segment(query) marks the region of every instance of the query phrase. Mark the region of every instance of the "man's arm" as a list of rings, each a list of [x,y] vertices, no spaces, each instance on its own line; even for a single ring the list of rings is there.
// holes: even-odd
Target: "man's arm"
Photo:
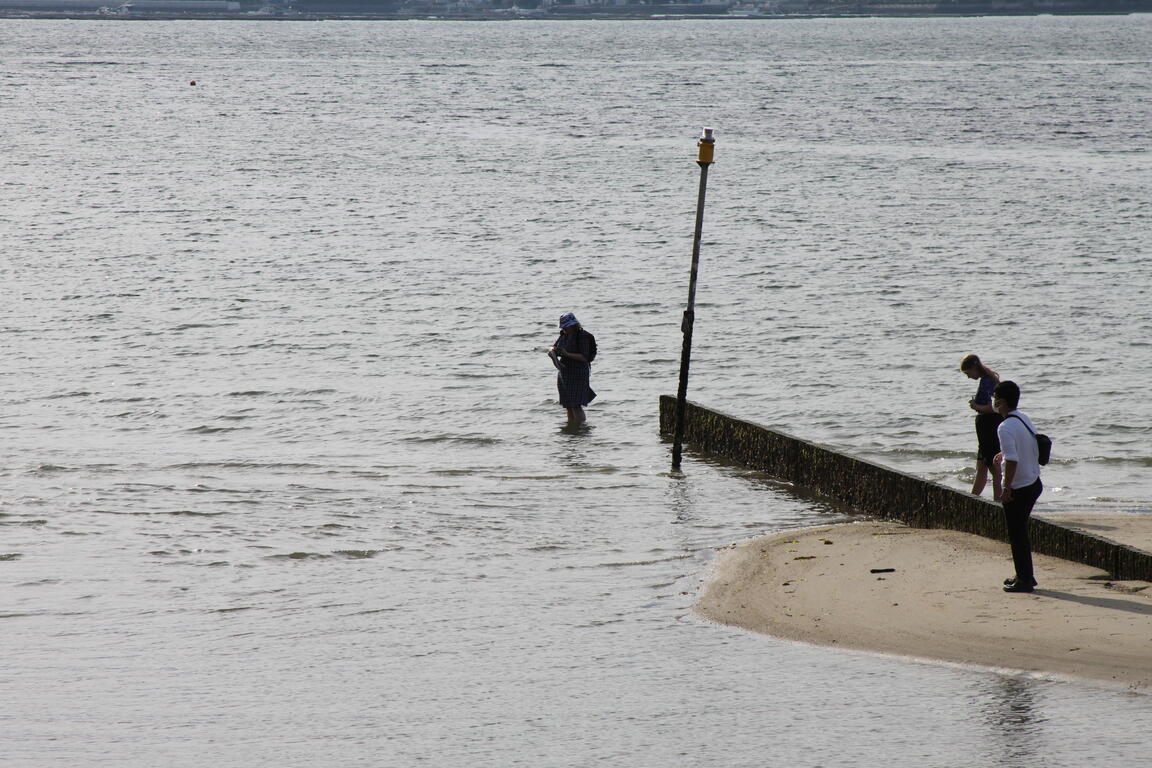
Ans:
[[[1017,451],[1016,438],[1012,431],[1009,419],[1005,419],[998,430],[998,435],[1001,446],[1002,466],[1004,475],[1003,479],[1001,501],[1010,501],[1012,496],[1012,482],[1017,469],[1019,455]]]
[[[1012,491],[1012,483],[1017,467],[1018,461],[1005,459],[1003,462],[1003,482],[1001,496],[1001,501],[1011,501]]]

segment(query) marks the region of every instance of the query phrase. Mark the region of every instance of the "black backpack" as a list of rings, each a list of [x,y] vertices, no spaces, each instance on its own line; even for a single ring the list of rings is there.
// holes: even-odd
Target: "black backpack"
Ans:
[[[593,362],[597,354],[597,344],[594,335],[585,330],[581,329],[581,334],[587,339],[589,347],[588,360],[589,363]]]
[[[586,339],[588,344],[588,350],[587,359],[589,364],[594,361],[597,354],[597,344],[594,335],[587,331],[581,328],[579,332],[579,338]],[[563,338],[562,334],[557,340],[557,346]]]
[[[1023,424],[1028,431],[1033,435],[1036,440],[1038,448],[1038,463],[1041,465],[1047,465],[1050,459],[1052,440],[1045,434],[1035,432],[1030,428],[1024,420],[1013,414],[1008,417],[1015,418]]]

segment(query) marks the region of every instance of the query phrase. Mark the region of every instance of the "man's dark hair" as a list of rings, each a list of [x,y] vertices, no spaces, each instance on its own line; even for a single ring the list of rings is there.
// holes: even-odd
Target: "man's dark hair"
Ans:
[[[1010,405],[1012,409],[1016,409],[1018,405],[1020,397],[1020,389],[1016,383],[1008,379],[997,384],[993,391],[993,397],[1003,399]]]

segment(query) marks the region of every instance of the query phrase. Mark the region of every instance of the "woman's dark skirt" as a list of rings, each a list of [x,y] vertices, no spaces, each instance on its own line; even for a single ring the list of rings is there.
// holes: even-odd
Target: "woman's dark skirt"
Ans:
[[[975,419],[975,426],[978,439],[978,449],[977,458],[988,466],[992,466],[994,457],[1001,451],[997,431],[998,426],[1002,422],[1002,418],[999,414],[989,413],[979,413]]]
[[[597,396],[590,386],[590,366],[572,361],[566,361],[564,368],[558,372],[557,382],[560,404],[566,408],[582,407],[587,405]]]

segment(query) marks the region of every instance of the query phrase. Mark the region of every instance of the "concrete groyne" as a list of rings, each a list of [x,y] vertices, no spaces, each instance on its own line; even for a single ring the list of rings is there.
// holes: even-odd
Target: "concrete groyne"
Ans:
[[[919,528],[943,528],[970,533],[1006,542],[1007,538],[1000,504],[862,459],[688,402],[685,415],[684,440],[698,450],[719,455],[821,494],[869,515],[900,521]],[[1152,554],[1056,523],[1032,517],[1030,531],[1033,551],[1100,568],[1118,580],[1152,580]],[[660,398],[660,426],[663,434],[673,433],[676,398],[665,395]]]

